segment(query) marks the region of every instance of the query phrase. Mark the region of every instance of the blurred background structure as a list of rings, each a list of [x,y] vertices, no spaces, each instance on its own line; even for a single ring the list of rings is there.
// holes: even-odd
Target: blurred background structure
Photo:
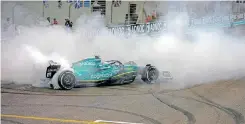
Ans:
[[[32,11],[32,15],[36,15],[35,19],[36,18],[43,17],[43,19],[50,17],[52,21],[54,18],[61,24],[65,24],[65,19],[68,18],[73,21],[77,19],[83,14],[91,14],[99,11],[101,15],[105,18],[105,24],[110,25],[120,25],[129,24],[144,23],[154,21],[167,15],[170,11],[181,12],[188,12],[189,16],[193,18],[198,18],[209,15],[236,14],[245,13],[245,1],[203,1],[198,2],[192,1],[137,1],[128,1],[114,0],[110,1],[102,0],[79,0],[71,1],[73,0],[63,1],[51,1],[46,0],[42,1],[2,1],[2,19],[7,20],[13,23],[31,23],[25,20],[29,18],[34,18],[30,16]],[[24,13],[23,9],[29,10]],[[16,21],[17,18],[23,21]],[[240,18],[244,18],[244,14],[243,17],[237,17]],[[22,11],[19,10],[22,9]]]

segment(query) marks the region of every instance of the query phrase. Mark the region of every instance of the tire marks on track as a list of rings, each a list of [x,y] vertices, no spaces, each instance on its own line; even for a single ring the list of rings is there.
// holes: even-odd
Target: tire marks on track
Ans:
[[[1,119],[1,124],[3,120],[3,122],[6,121],[4,122],[9,122],[15,124],[25,124],[17,121],[16,121],[5,119]]]
[[[143,115],[127,111],[115,109],[110,108],[106,108],[94,106],[88,106],[72,105],[62,105],[46,104],[33,104],[17,105],[4,105],[3,103],[2,107],[10,107],[14,106],[21,107],[29,106],[27,107],[33,106],[37,107],[42,106],[46,106],[61,107],[71,107],[80,108],[78,107],[83,108],[90,108],[104,110],[113,111],[127,114],[137,116],[149,121],[153,123],[154,124],[161,124],[161,122],[159,122],[159,121]]]
[[[211,103],[202,101],[191,97],[187,97],[174,95],[167,94],[165,95],[177,98],[181,98],[189,100],[195,101],[199,103],[205,104],[211,107],[217,108],[219,111],[220,109],[216,107],[218,106],[215,106],[212,104]],[[216,123],[217,124],[220,119],[220,115],[217,111],[218,110],[214,110],[217,112],[218,115]],[[222,110],[221,109],[221,111],[222,111]]]
[[[188,120],[188,124],[195,124],[196,120],[194,115],[191,113],[179,107],[169,103],[163,100],[158,97],[153,93],[152,92],[152,96],[162,103],[168,106],[173,109],[174,109],[182,113],[186,116]]]
[[[162,103],[173,109],[178,111],[182,113],[186,116],[188,120],[188,124],[195,124],[196,120],[194,115],[190,112],[183,109],[179,107],[169,103],[166,101],[164,101],[158,97],[157,97],[156,93],[166,93],[171,92],[171,90],[166,92],[161,91],[157,92],[153,92],[152,88],[148,90],[148,94],[150,94],[156,99]],[[179,91],[184,90],[186,89],[180,89],[178,90],[172,90],[172,92],[175,92]],[[125,90],[130,90],[128,89],[122,89]],[[200,86],[199,84],[198,86],[194,86],[196,87]]]
[[[166,95],[178,98],[182,98],[184,99],[191,100],[201,103],[208,105],[208,106],[216,108],[224,112],[230,116],[231,116],[235,123],[236,124],[245,124],[244,122],[244,118],[242,114],[238,112],[237,111],[230,108],[224,107],[216,103],[212,102],[212,101],[207,99],[206,97],[205,100],[200,97],[198,96],[199,98],[203,99],[201,100],[200,100],[190,97],[179,96],[175,95],[165,94]],[[205,101],[201,101],[203,100],[204,100]]]
[[[111,93],[109,94],[87,94],[81,93],[77,94],[68,92],[70,93],[68,93],[61,90],[56,90],[52,92],[46,92],[47,89],[46,89],[43,91],[33,91],[29,89],[17,89],[9,87],[5,87],[2,85],[1,89],[1,93],[15,94],[30,95],[35,95],[52,96],[85,96],[89,97],[106,96],[126,96],[143,95],[148,95],[152,94],[148,91],[153,90],[151,89],[147,91],[138,90],[136,89],[140,87],[132,87],[131,85],[127,84],[123,85],[120,85],[120,88],[111,86],[107,86],[103,88],[118,90],[124,91],[122,90],[129,91],[133,91],[138,93],[136,93],[116,94]],[[187,90],[184,88],[182,89],[174,89],[162,90],[155,93],[161,93],[178,92],[178,91]],[[189,88],[198,87],[202,85],[200,85],[196,85],[192,87]],[[14,85],[14,83],[12,84],[8,84],[10,85]],[[15,91],[10,91],[13,90]],[[52,90],[47,90],[50,91]],[[6,83],[5,85],[7,85]],[[188,87],[187,89],[189,89]]]
[[[89,94],[81,94],[83,93],[77,94],[68,94],[70,93],[66,94],[61,92],[57,93],[52,93],[40,92],[24,91],[23,93],[23,89],[22,91],[1,91],[1,93],[10,94],[15,94],[28,95],[32,95],[47,96],[76,96],[91,97],[106,96],[132,96],[143,95],[147,95],[150,93],[146,92],[133,93],[123,94],[91,94],[93,93]]]
[[[197,96],[203,100],[208,102],[212,104],[211,105],[223,111],[232,117],[235,122],[235,124],[245,124],[245,120],[243,115],[239,112],[231,108],[225,107],[219,104],[212,101],[201,95],[192,90],[191,91],[192,93]]]
[[[156,99],[162,103],[168,106],[173,109],[178,111],[182,113],[186,116],[188,120],[188,124],[195,124],[196,122],[195,116],[191,113],[185,110],[184,109],[174,105],[164,100],[163,100],[156,96],[156,94],[168,95],[174,97],[182,98],[195,101],[201,103],[205,104],[211,107],[218,108],[214,110],[216,110],[216,113],[218,109],[224,112],[230,116],[234,120],[235,124],[245,124],[244,117],[241,113],[231,108],[225,107],[210,100],[203,96],[198,94],[190,89],[194,88],[193,87],[189,88],[176,90],[170,90],[168,91],[164,90],[157,92],[151,92],[152,89],[147,92],[144,92],[133,89],[135,88],[131,89],[131,88],[127,86],[122,86],[126,88],[120,89],[122,88],[107,88],[110,89],[125,90],[142,92],[142,94],[141,93],[137,94],[116,94],[96,95],[90,94],[92,95],[86,94],[82,95],[82,94],[79,96],[116,96],[138,95],[143,95],[150,94]],[[139,116],[155,124],[159,124],[161,123],[156,120],[152,119],[143,115],[138,115],[138,114],[120,110],[116,110],[108,108],[103,108],[92,106],[88,107],[91,108],[101,109],[115,111],[121,112],[137,116]],[[202,100],[200,100],[190,97],[177,96],[173,95],[165,94],[171,92],[181,91],[182,90],[190,90],[191,92]],[[218,115],[216,123],[219,121],[220,115]],[[74,106],[75,108],[75,105],[64,105],[67,106]],[[194,87],[196,87],[201,86],[199,85],[195,86]],[[33,94],[29,94],[27,95],[31,95]],[[49,94],[44,94],[47,95]],[[18,94],[17,92],[16,94]],[[57,96],[59,96],[58,94]],[[81,105],[80,107],[82,107]]]
[[[154,92],[152,88],[151,88],[147,91],[143,92],[135,89],[133,88],[132,90],[130,86],[122,86],[124,87],[123,89],[119,88],[108,87],[108,89],[126,90],[131,91],[136,91],[140,93],[138,94],[125,94],[125,96],[134,95],[151,95],[156,99],[162,103],[168,106],[173,109],[178,111],[182,113],[186,116],[188,120],[188,124],[195,124],[196,120],[193,114],[179,107],[162,100],[156,96],[155,97],[155,93],[161,93],[163,91],[155,92]],[[7,92],[3,92],[2,90],[2,93],[16,94],[29,95],[40,95],[61,96],[65,95],[64,96],[95,96],[124,96],[124,94],[110,94],[106,95],[102,94],[103,95],[84,94],[75,95],[63,94],[50,94],[37,92],[37,94],[32,94],[32,92],[28,93],[23,93]],[[177,90],[172,90],[166,91],[163,93],[173,92],[181,91],[186,89],[175,89]],[[159,122],[157,122],[157,120],[154,120],[155,121],[154,124],[162,124]],[[146,116],[143,118],[147,118]],[[151,121],[152,123],[153,121],[153,120]],[[109,110],[108,107],[107,109]],[[133,115],[136,113],[132,114]],[[147,119],[148,120],[151,118]]]

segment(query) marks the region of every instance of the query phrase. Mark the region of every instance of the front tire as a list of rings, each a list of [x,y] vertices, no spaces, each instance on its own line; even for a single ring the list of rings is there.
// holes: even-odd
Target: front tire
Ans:
[[[145,82],[151,84],[155,82],[158,78],[159,76],[159,72],[157,68],[153,66],[149,65],[148,65],[144,68],[143,73],[141,79]]]
[[[59,85],[61,89],[66,90],[71,90],[75,85],[76,81],[75,74],[74,76],[73,72],[69,71],[65,71],[61,73],[58,78],[58,85]]]

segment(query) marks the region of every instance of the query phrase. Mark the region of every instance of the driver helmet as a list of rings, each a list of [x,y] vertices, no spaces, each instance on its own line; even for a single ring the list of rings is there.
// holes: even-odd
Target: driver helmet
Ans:
[[[96,60],[97,59],[100,59],[100,56],[99,55],[95,55]]]

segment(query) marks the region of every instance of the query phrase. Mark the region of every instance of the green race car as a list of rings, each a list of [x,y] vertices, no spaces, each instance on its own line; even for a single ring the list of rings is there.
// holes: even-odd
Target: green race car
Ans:
[[[116,60],[111,60],[102,62],[101,58],[97,56],[89,58],[87,58],[73,63],[71,67],[62,67],[62,65],[52,61],[49,62],[49,65],[46,70],[46,78],[49,79],[49,86],[54,89],[60,89],[69,90],[81,84],[88,83],[93,83],[97,85],[98,86],[102,85],[119,84],[128,84],[134,82],[136,76],[141,75],[141,79],[145,82],[148,83],[152,83],[157,80],[159,76],[159,72],[157,68],[156,67],[149,64],[145,66],[138,66],[135,62],[131,61],[123,64],[120,61]]]

